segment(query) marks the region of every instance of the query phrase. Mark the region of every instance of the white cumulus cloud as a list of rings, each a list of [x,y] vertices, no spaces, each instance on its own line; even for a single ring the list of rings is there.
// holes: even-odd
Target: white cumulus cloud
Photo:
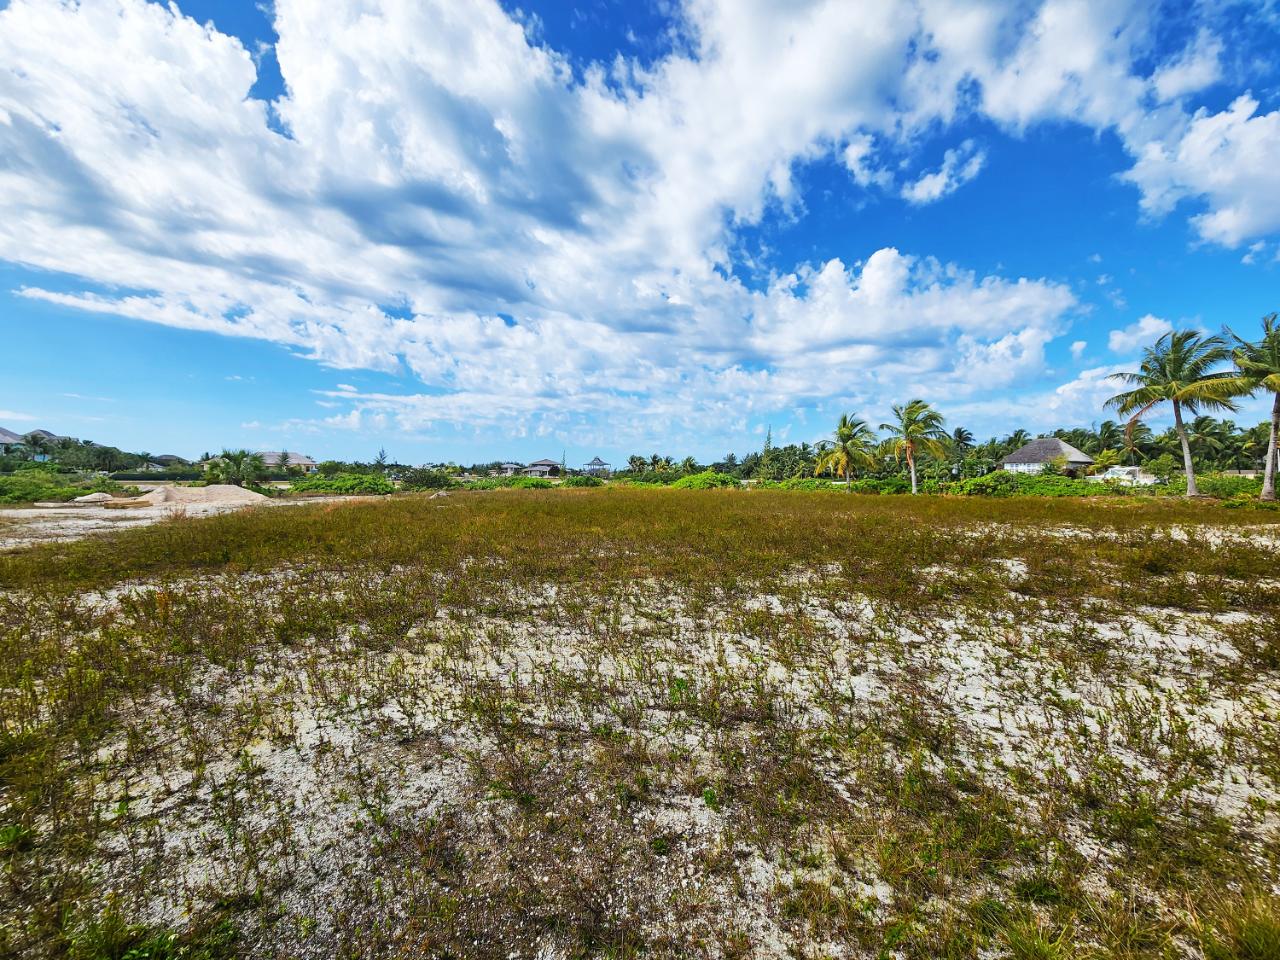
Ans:
[[[1148,313],[1126,327],[1112,330],[1108,337],[1108,346],[1111,351],[1117,353],[1129,353],[1151,344],[1162,335],[1172,330],[1172,325],[1167,321]]]

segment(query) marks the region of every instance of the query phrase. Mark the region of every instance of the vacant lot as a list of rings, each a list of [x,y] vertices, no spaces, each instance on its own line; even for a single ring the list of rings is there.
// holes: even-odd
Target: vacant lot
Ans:
[[[607,490],[483,492],[193,518],[0,556],[0,954],[88,958],[345,957],[1140,957],[1275,958],[1280,948],[1280,591],[1277,526],[1258,515],[1199,505],[885,498],[829,494]]]

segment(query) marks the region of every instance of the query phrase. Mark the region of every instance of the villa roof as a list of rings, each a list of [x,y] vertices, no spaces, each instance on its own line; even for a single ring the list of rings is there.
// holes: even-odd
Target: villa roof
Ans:
[[[559,467],[561,462],[548,459],[542,459],[540,460],[534,461],[528,466],[533,467],[538,466]]]
[[[1018,450],[1008,455],[1002,460],[1002,464],[1037,464],[1046,463],[1059,457],[1064,457],[1068,463],[1089,464],[1094,462],[1092,458],[1070,444],[1056,437],[1043,437],[1031,441]]]
[[[263,451],[259,453],[266,465],[280,465],[283,457],[287,455],[287,460],[283,462],[285,466],[291,465],[306,466],[315,465],[315,461],[306,455],[290,451]]]

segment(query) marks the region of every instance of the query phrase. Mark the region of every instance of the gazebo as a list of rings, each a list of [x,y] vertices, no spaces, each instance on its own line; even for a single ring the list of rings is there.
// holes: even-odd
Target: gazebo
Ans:
[[[607,475],[610,471],[610,465],[597,456],[583,466],[583,472],[588,475],[598,476],[599,475]]]

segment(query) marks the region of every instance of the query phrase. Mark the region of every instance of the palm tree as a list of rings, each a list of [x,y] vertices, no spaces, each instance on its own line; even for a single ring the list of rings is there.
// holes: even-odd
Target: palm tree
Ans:
[[[648,467],[648,459],[641,455],[631,455],[628,459],[628,469],[634,473],[643,473]]]
[[[922,399],[913,399],[906,404],[893,406],[894,422],[881,424],[880,429],[889,431],[890,437],[885,444],[897,459],[905,458],[909,467],[912,494],[918,493],[916,466],[916,455],[922,452],[941,458],[945,456],[945,443],[947,436],[943,428],[943,416]]]
[[[1251,394],[1261,389],[1274,393],[1270,422],[1269,437],[1265,457],[1264,476],[1260,500],[1276,500],[1276,475],[1278,467],[1280,432],[1280,329],[1276,312],[1262,318],[1263,336],[1258,342],[1251,342],[1231,333],[1235,346],[1232,355],[1239,375],[1230,378],[1238,394]]]
[[[50,446],[48,438],[39,433],[33,432],[22,436],[22,447],[31,460],[38,460],[42,455],[47,456]]]
[[[1163,334],[1153,346],[1146,348],[1138,370],[1114,374],[1111,378],[1131,384],[1136,388],[1110,398],[1106,403],[1121,414],[1130,416],[1130,428],[1155,406],[1167,401],[1171,402],[1174,416],[1174,428],[1182,449],[1188,497],[1198,496],[1190,444],[1182,417],[1183,409],[1195,415],[1200,408],[1236,410],[1231,398],[1239,394],[1240,388],[1228,372],[1213,372],[1213,367],[1230,358],[1225,342],[1218,336],[1204,337],[1194,330],[1180,330]]]
[[[1019,428],[1011,433],[1003,442],[1003,446],[1007,452],[1015,451],[1026,445],[1031,439],[1030,434],[1024,429]]]
[[[974,435],[966,428],[962,426],[958,426],[951,432],[950,443],[953,449],[962,454],[974,446]]]
[[[694,457],[690,456],[686,456],[680,463],[679,467],[682,474],[692,474],[698,472],[699,466]]]
[[[262,454],[241,450],[232,451],[224,449],[221,454],[210,463],[208,470],[211,479],[237,486],[243,486],[262,478],[266,472],[266,466]]]
[[[852,468],[857,464],[871,465],[874,461],[875,435],[864,421],[848,414],[842,414],[831,439],[820,442],[818,446],[818,456],[814,468],[815,477],[825,471],[830,471],[850,482]]]
[[[1114,420],[1104,420],[1095,433],[1098,452],[1113,450],[1121,450],[1124,444],[1124,430]]]

